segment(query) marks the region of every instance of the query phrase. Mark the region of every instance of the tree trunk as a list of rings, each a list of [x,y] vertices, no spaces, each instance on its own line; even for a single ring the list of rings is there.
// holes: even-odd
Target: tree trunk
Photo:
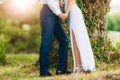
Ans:
[[[100,61],[107,62],[111,62],[115,60],[113,59],[117,59],[120,57],[116,56],[117,54],[112,46],[110,41],[107,37],[107,30],[106,19],[107,15],[106,17],[108,11],[110,10],[109,3],[110,5],[110,0],[84,0],[80,1],[82,0],[77,0],[78,5],[82,11],[84,15],[85,21],[89,34],[92,45],[92,46],[94,53],[96,59]]]

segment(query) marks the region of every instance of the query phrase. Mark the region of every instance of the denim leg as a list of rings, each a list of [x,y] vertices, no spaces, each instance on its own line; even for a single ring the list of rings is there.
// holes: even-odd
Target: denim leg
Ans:
[[[45,27],[47,26],[48,26],[48,25],[44,24],[42,28],[44,28],[44,31],[42,33],[42,38],[40,50],[40,69],[41,73],[44,72],[42,73],[48,72],[49,66],[49,59],[48,58],[49,54],[52,41],[53,33],[53,29],[54,25],[49,24],[49,26],[50,27]]]
[[[42,38],[40,48],[40,73],[43,74],[47,74],[48,73],[49,65],[50,65],[49,62],[49,57],[48,59],[50,50],[51,47],[53,34],[55,25],[55,21],[54,16],[51,16],[51,12],[48,11],[50,11],[47,7],[43,7],[46,8],[42,10],[41,15],[41,22],[42,34]]]
[[[60,21],[58,21],[54,30],[54,34],[55,36],[59,42],[59,46],[58,59],[58,65],[57,70],[67,70],[68,56],[68,39],[64,30],[62,26],[61,25]]]

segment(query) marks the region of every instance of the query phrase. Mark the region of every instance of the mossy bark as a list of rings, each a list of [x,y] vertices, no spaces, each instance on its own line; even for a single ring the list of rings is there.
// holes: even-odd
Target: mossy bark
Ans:
[[[115,51],[115,50],[112,46],[110,41],[107,36],[107,26],[106,24],[107,12],[109,12],[110,8],[110,0],[77,0],[78,5],[82,11],[84,16],[87,29],[89,33],[90,38],[92,45],[92,46],[94,53],[96,59],[103,62],[110,62],[115,61],[113,60],[120,58],[116,55],[118,55]]]

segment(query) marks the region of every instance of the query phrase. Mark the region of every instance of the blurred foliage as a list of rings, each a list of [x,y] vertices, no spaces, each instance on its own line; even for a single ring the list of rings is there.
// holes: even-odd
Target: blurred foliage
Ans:
[[[119,59],[115,61],[115,65],[119,67],[120,67],[120,59]]]
[[[7,46],[6,45],[8,41],[8,39],[6,39],[6,36],[2,34],[0,34],[0,65],[5,65],[6,61],[6,54]]]
[[[116,48],[120,53],[120,42],[116,42]]]
[[[120,12],[116,12],[118,13],[110,13],[112,14],[108,15],[107,22],[107,26],[108,30],[115,31],[120,31]]]
[[[41,24],[36,23],[38,24],[33,23],[35,24],[31,23],[33,24],[22,24],[17,21],[12,20],[7,18],[1,18],[0,31],[0,35],[1,33],[3,34],[9,38],[9,41],[7,45],[8,47],[7,52],[12,53],[24,52],[22,51],[27,52],[37,52],[39,51],[40,39],[40,29],[39,25]]]

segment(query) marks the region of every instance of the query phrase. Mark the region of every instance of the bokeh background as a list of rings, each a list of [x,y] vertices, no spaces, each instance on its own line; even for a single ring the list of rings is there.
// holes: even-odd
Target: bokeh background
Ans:
[[[112,0],[110,4],[110,12],[108,13],[107,22],[108,35],[112,42],[114,47],[118,48],[119,50],[120,46],[119,48],[120,42],[120,1],[118,0]]]

